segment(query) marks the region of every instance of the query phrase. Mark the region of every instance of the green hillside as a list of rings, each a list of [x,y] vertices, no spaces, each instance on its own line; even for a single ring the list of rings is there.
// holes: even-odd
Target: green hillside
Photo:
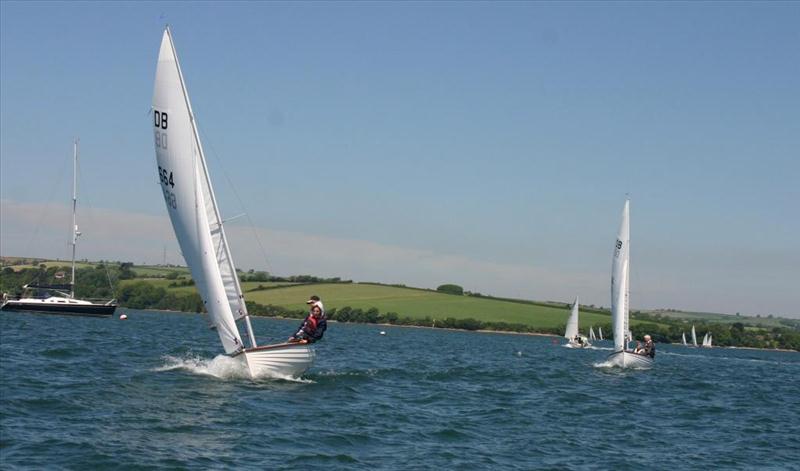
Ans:
[[[246,292],[245,299],[266,305],[268,304],[282,306],[290,309],[306,309],[305,302],[309,296],[315,294],[321,297],[327,310],[348,306],[352,308],[365,310],[376,308],[383,313],[394,312],[413,319],[442,319],[450,317],[457,319],[472,318],[483,321],[514,323],[528,325],[538,328],[555,328],[565,324],[569,313],[567,309],[476,297],[452,295],[427,290],[381,285],[352,283],[344,284],[331,283],[293,286]],[[610,324],[610,316],[596,313],[586,313],[581,315],[581,327],[587,329],[591,325]]]
[[[401,286],[361,283],[304,275],[273,277],[265,272],[239,273],[250,312],[254,315],[302,318],[306,312],[305,300],[313,293],[322,297],[332,320],[341,322],[386,323],[401,325],[432,326],[468,330],[488,329],[506,331],[562,334],[570,310],[566,304],[502,298],[472,294],[448,294],[444,292]],[[205,309],[186,267],[136,266],[130,263],[105,262],[93,264],[81,263],[77,270],[76,297],[118,299],[121,306],[134,309],[161,309],[197,312]],[[679,342],[682,334],[695,324],[699,332],[712,332],[717,345],[800,350],[800,321],[771,317],[726,316],[721,314],[684,312],[673,310],[632,312],[631,324],[635,335],[650,333],[657,342]],[[66,262],[42,259],[2,257],[3,268],[0,272],[0,290],[14,297],[22,294],[21,286],[35,280],[47,282],[56,279]],[[611,320],[608,311],[586,307],[581,309],[580,330],[585,333],[589,326],[600,327],[609,335]],[[451,291],[461,293],[459,286],[442,285]]]
[[[647,311],[648,314],[662,316],[660,317],[687,321],[688,322],[710,322],[724,324],[730,324],[742,322],[769,328],[774,327],[779,327],[787,325],[787,319],[773,316],[756,316],[758,317],[703,312],[695,312],[672,310],[655,310],[651,311]],[[793,322],[788,320],[790,324]]]

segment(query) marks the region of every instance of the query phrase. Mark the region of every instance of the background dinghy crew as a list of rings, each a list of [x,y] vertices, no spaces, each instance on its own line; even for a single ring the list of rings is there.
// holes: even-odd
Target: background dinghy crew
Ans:
[[[650,357],[654,359],[655,353],[655,345],[650,335],[645,335],[644,337],[645,343],[642,349],[641,353]]]
[[[635,351],[635,353],[647,356],[654,359],[655,353],[655,345],[650,335],[645,335],[644,338],[645,343],[642,346],[638,341]]]

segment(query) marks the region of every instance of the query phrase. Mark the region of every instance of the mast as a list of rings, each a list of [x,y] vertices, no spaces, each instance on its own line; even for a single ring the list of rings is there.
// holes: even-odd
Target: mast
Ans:
[[[73,184],[72,207],[72,257],[71,270],[70,293],[70,298],[74,298],[75,273],[76,253],[77,238],[82,234],[78,230],[76,217],[77,195],[77,173],[78,151],[78,143],[80,141],[76,138],[73,143]]]
[[[246,328],[252,348],[257,346],[255,337],[246,307],[238,277],[235,270],[225,234],[223,226],[223,221],[219,211],[215,196],[213,191],[206,164],[205,156],[187,90],[175,47],[172,38],[171,29],[167,26],[166,31],[170,39],[170,44],[175,62],[185,104],[187,108],[191,127],[194,140],[200,155],[200,162],[206,184],[208,188],[216,221],[212,223],[216,225],[221,237],[223,249],[225,250],[227,260],[230,265],[235,285],[241,308],[241,313],[245,321]]]

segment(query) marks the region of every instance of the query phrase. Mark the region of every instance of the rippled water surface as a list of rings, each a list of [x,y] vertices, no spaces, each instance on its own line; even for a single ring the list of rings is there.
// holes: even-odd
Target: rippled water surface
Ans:
[[[800,354],[726,349],[709,350],[660,345],[654,370],[622,371],[601,367],[610,343],[597,349],[573,350],[553,344],[553,338],[330,323],[325,340],[317,346],[317,363],[300,381],[248,380],[235,361],[220,355],[219,341],[198,315],[123,310],[130,320],[82,318],[0,312],[0,467],[5,468],[135,469],[216,468],[291,469],[301,468],[464,469],[798,469],[800,457]],[[262,343],[286,338],[298,322],[255,318],[254,327]]]

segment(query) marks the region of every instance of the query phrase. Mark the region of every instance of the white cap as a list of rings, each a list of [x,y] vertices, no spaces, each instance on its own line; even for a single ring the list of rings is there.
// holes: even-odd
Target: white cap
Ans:
[[[313,307],[317,306],[321,309],[323,316],[325,312],[325,310],[322,301],[314,301],[308,304],[310,304],[310,309],[313,309]]]

